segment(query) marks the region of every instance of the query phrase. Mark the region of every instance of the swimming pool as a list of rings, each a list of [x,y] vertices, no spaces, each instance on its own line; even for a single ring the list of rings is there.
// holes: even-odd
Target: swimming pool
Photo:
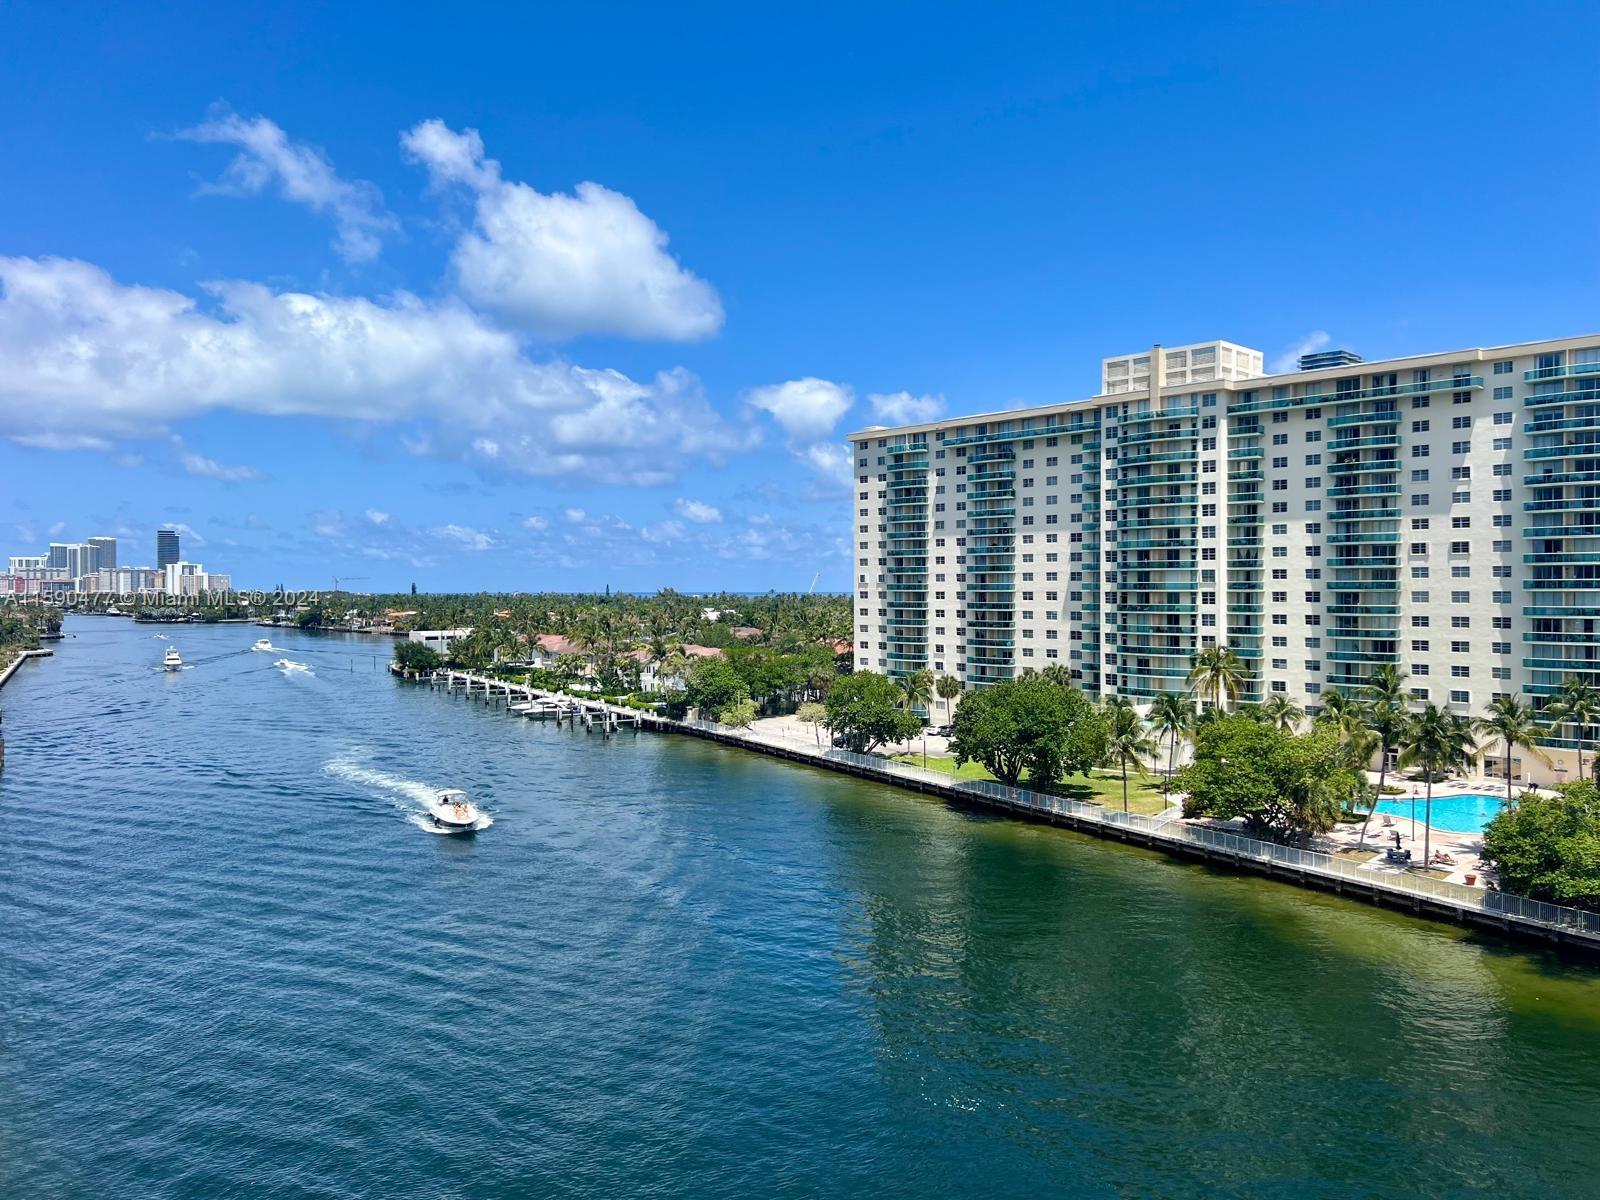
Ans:
[[[1434,829],[1460,833],[1477,834],[1482,832],[1489,821],[1496,816],[1504,805],[1504,797],[1500,795],[1478,794],[1443,794],[1436,792],[1432,801],[1431,822]],[[1411,797],[1386,797],[1377,803],[1377,811],[1409,820],[1413,812]],[[1420,825],[1426,818],[1426,797],[1418,794],[1415,803],[1415,816]]]

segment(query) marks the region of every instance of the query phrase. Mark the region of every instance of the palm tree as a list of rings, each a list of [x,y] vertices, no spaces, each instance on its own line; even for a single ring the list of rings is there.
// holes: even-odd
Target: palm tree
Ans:
[[[1204,694],[1210,693],[1215,708],[1222,710],[1225,698],[1229,701],[1235,700],[1242,685],[1248,678],[1248,669],[1233,649],[1225,645],[1209,645],[1197,651],[1193,657],[1188,679],[1191,688]]]
[[[1169,742],[1168,768],[1163,783],[1164,806],[1170,805],[1170,783],[1175,765],[1176,746],[1180,738],[1184,737],[1193,725],[1194,714],[1190,701],[1178,693],[1166,692],[1157,696],[1152,703],[1149,713],[1150,726],[1157,736],[1167,738]]]
[[[950,675],[943,675],[938,678],[935,687],[938,697],[945,701],[947,718],[946,723],[948,726],[953,719],[951,703],[962,691],[961,681]]]
[[[1127,773],[1128,763],[1142,764],[1143,760],[1157,753],[1159,748],[1149,736],[1144,722],[1132,705],[1128,704],[1111,704],[1108,710],[1110,717],[1106,747],[1108,760],[1120,763],[1124,812],[1129,812]]]
[[[1378,786],[1361,831],[1360,843],[1364,843],[1371,817],[1386,781],[1387,767],[1391,751],[1402,739],[1411,720],[1407,707],[1409,697],[1405,688],[1406,674],[1393,664],[1383,664],[1375,669],[1366,686],[1362,713],[1366,726],[1379,739],[1380,763]]]
[[[1362,704],[1336,688],[1322,693],[1321,705],[1313,724],[1334,727],[1338,732],[1341,740],[1347,740],[1364,727]]]
[[[1578,755],[1578,782],[1584,779],[1583,761],[1586,729],[1600,722],[1600,695],[1583,676],[1570,676],[1562,684],[1552,701],[1545,708],[1556,723],[1573,725]]]
[[[1304,716],[1304,711],[1284,694],[1274,693],[1262,704],[1261,711],[1266,720],[1283,732],[1289,733],[1295,730]]]
[[[1532,707],[1519,696],[1500,694],[1492,699],[1483,716],[1472,723],[1479,734],[1503,743],[1506,787],[1508,806],[1512,800],[1512,755],[1515,747],[1524,748],[1545,763],[1549,758],[1537,747],[1545,732],[1538,721]]]
[[[1425,840],[1423,864],[1426,869],[1431,857],[1431,800],[1435,776],[1470,765],[1477,757],[1471,722],[1460,716],[1440,709],[1431,702],[1411,721],[1405,734],[1399,762],[1403,766],[1421,766],[1426,778]]]
[[[926,667],[913,672],[900,682],[900,707],[908,711],[921,708],[925,710],[931,703],[935,687],[933,673]],[[926,724],[924,724],[922,736],[923,754],[923,765],[926,766]]]

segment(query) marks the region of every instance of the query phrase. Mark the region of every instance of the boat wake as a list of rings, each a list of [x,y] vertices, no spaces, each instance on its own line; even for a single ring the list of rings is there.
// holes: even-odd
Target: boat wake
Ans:
[[[448,835],[450,831],[436,827],[428,815],[428,810],[438,789],[424,782],[407,779],[368,767],[349,757],[338,757],[326,763],[324,769],[329,775],[360,786],[386,800],[412,824],[429,833]],[[493,818],[480,810],[480,817],[474,828],[481,831],[493,825]]]
[[[297,662],[284,658],[275,661],[273,665],[279,669],[286,677],[301,673],[314,676],[315,673],[308,664]]]

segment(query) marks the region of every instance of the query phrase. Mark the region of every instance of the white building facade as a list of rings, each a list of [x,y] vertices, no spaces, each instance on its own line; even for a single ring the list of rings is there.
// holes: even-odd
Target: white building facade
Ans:
[[[1282,693],[1314,713],[1327,690],[1357,691],[1381,662],[1399,665],[1415,698],[1475,717],[1497,693],[1520,694],[1541,705],[1569,675],[1600,685],[1600,335],[1261,376],[1261,353],[1224,341],[1104,360],[1101,396],[1079,401],[851,435],[856,493],[856,664],[898,676],[925,666],[974,687],[1059,663],[1091,694],[1125,694],[1142,704],[1161,692],[1184,691],[1192,654],[1207,643],[1231,645],[1254,672],[1246,700]],[[1525,763],[1524,778],[1576,778],[1571,728],[1549,746],[1556,769]]]

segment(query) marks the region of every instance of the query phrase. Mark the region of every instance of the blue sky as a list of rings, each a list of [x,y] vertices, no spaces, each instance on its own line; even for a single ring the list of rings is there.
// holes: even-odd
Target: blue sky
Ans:
[[[192,530],[186,553],[253,586],[366,576],[365,588],[691,589],[848,588],[852,500],[838,435],[879,420],[1081,398],[1094,390],[1100,356],[1222,336],[1281,357],[1313,338],[1375,357],[1600,329],[1594,140],[1600,89],[1588,58],[1600,18],[1592,5],[1404,5],[837,6],[762,12],[749,6],[567,6],[560,11],[280,5],[259,13],[175,4],[139,11],[56,5],[0,9],[0,540],[9,554],[107,532],[132,539],[123,561],[147,561],[158,524]]]

